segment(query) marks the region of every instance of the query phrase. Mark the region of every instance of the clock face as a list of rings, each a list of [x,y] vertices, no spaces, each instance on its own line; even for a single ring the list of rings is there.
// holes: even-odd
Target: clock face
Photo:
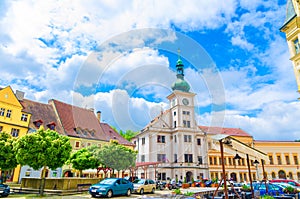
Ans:
[[[188,105],[189,104],[189,100],[187,98],[183,98],[182,102],[184,105]]]

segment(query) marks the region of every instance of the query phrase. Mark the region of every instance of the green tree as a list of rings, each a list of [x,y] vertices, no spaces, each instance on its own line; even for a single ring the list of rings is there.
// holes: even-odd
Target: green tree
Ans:
[[[135,132],[131,130],[126,130],[124,133],[121,129],[119,132],[116,128],[116,127],[111,126],[111,128],[112,128],[117,132],[124,138],[129,141],[132,141],[130,140],[140,132]]]
[[[9,170],[14,168],[16,167],[18,163],[17,164],[16,154],[14,150],[13,149],[13,143],[15,142],[15,138],[14,138],[9,134],[4,132],[0,132],[0,168],[1,172],[0,177],[1,175],[2,179],[0,179],[1,182],[5,182],[6,178],[3,171]]]
[[[113,169],[119,171],[128,169],[133,166],[135,166],[137,151],[135,151],[125,146],[121,145],[114,141],[109,144],[102,147],[96,155],[100,163],[105,166]]]
[[[98,167],[100,164],[98,160],[93,154],[93,152],[94,148],[90,147],[86,148],[83,148],[71,154],[69,162],[72,164],[72,167],[80,171],[80,176],[82,176],[82,170],[89,169],[93,169],[98,168]]]
[[[53,170],[64,165],[65,162],[69,159],[72,148],[68,137],[63,135],[58,134],[57,132],[49,129],[45,130],[41,127],[37,132],[28,134],[20,138],[14,143],[14,147],[16,151],[16,157],[18,162],[22,165],[28,165],[35,170],[42,168],[41,180],[40,195],[43,195],[45,179],[45,175],[47,167]]]

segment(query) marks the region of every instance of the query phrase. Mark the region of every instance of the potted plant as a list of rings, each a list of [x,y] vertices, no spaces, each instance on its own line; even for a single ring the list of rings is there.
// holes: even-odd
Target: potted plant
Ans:
[[[213,178],[212,181],[212,187],[217,187],[218,185],[218,178]]]
[[[284,190],[284,192],[288,194],[292,194],[296,193],[295,187],[294,189],[292,186],[287,186]]]
[[[196,186],[193,176],[191,179],[192,184],[191,185],[192,187],[196,187]]]
[[[184,177],[184,182],[183,180],[182,188],[189,188],[189,183],[186,182],[186,177]]]
[[[248,186],[244,184],[241,189],[241,191],[247,192],[251,191],[251,188]]]

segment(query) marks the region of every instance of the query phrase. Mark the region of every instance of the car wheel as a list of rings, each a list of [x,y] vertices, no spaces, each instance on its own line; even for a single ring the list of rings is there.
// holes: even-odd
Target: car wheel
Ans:
[[[113,196],[113,191],[111,190],[110,189],[107,193],[107,197],[110,198]]]
[[[140,194],[143,195],[144,193],[144,191],[143,187],[140,191]]]
[[[151,193],[154,194],[155,192],[155,188],[153,188]]]
[[[129,196],[131,195],[131,189],[128,189],[126,195]]]

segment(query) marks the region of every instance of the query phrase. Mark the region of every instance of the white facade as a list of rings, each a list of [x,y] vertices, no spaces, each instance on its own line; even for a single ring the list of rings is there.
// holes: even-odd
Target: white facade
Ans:
[[[164,180],[177,178],[187,182],[198,179],[205,178],[209,178],[206,135],[199,128],[195,120],[194,101],[195,94],[190,92],[184,92],[179,90],[175,90],[168,97],[171,108],[163,112],[148,124],[133,140],[136,145],[136,150],[138,150],[138,157],[137,162],[161,162],[156,169],[150,166],[146,169],[139,168],[137,174],[139,178],[150,178],[156,180]]]

